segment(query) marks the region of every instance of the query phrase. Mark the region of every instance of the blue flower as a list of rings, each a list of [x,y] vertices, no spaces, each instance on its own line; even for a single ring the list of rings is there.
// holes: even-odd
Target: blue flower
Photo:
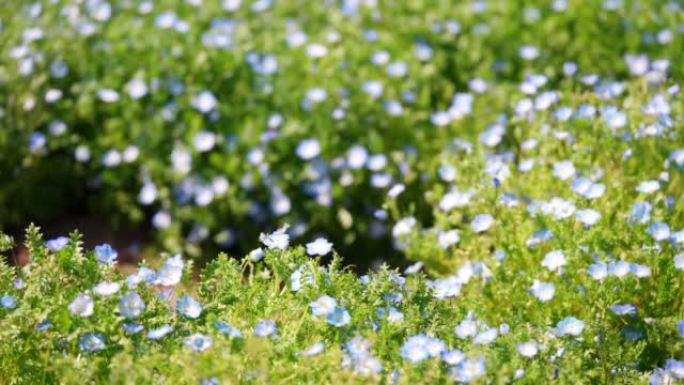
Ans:
[[[85,294],[80,294],[68,305],[68,309],[71,314],[82,317],[88,317],[92,315],[94,310],[94,303],[92,299],[89,295]]]
[[[37,324],[36,329],[36,330],[40,332],[45,331],[51,327],[52,326],[52,322],[50,320],[46,319]]]
[[[178,313],[179,312],[188,318],[194,319],[198,318],[201,314],[202,310],[202,305],[197,301],[193,298],[187,295],[185,295],[178,300],[176,304]]]
[[[455,349],[451,350],[442,352],[441,357],[443,362],[449,365],[455,365],[462,361],[464,358],[465,360],[465,355],[461,350]]]
[[[136,323],[133,322],[129,323],[125,323],[121,326],[127,333],[132,334],[136,334],[140,332],[144,329],[143,325]]]
[[[83,351],[90,353],[96,352],[105,349],[105,339],[103,335],[98,333],[85,333],[79,340],[79,348]]]
[[[98,261],[104,264],[111,264],[115,263],[118,257],[118,254],[116,250],[112,248],[109,244],[103,244],[95,247],[95,251],[96,257]]]
[[[467,383],[471,382],[485,374],[485,363],[483,358],[477,358],[473,359],[467,359],[462,361],[452,368],[450,371],[451,376],[458,382]]]
[[[212,339],[208,336],[201,334],[197,333],[183,339],[183,343],[190,348],[199,352],[203,352],[212,346]]]
[[[682,337],[684,337],[684,320],[679,320],[681,321],[677,321],[677,326],[678,330]]]
[[[53,239],[49,240],[45,243],[46,247],[54,252],[60,251],[63,248],[68,244],[69,240],[69,239],[63,236]]]
[[[684,379],[684,361],[679,361],[675,359],[668,359],[665,365],[665,369],[671,373],[675,378],[680,379]]]
[[[136,319],[141,315],[145,308],[145,304],[139,294],[135,292],[131,292],[121,297],[120,300],[119,308],[121,315],[129,319]]]
[[[177,285],[180,281],[183,273],[184,263],[181,255],[178,254],[174,256],[167,259],[162,267],[159,272],[155,277],[154,283],[164,286],[173,286]]]
[[[235,327],[225,322],[221,321],[215,321],[214,325],[219,332],[223,334],[227,335],[232,338],[241,338],[242,334],[239,329],[235,328]]]
[[[0,303],[4,308],[8,309],[12,309],[16,308],[17,304],[16,300],[12,295],[8,294],[4,294],[0,299]]]
[[[353,338],[344,344],[343,347],[347,352],[353,359],[359,359],[369,354],[369,351],[371,346],[370,342],[362,337],[357,335]]]
[[[319,342],[312,345],[302,352],[301,355],[307,357],[317,355],[324,351],[325,347],[325,345],[321,342]]]
[[[665,223],[656,221],[652,223],[648,228],[648,233],[652,236],[655,241],[662,241],[668,239],[670,236],[670,230],[669,226]]]
[[[337,306],[337,300],[327,295],[323,295],[316,300],[310,303],[310,307],[314,316],[326,316],[330,314],[334,311]]]
[[[639,201],[634,204],[632,208],[631,215],[631,220],[640,224],[646,223],[650,220],[652,207],[650,203],[642,201]]]
[[[220,382],[218,378],[216,377],[208,377],[201,380],[200,385],[220,385]]]
[[[623,315],[634,316],[638,313],[637,312],[636,306],[630,304],[620,305],[622,304],[617,304],[610,307],[611,311],[615,314],[620,316]]]
[[[535,280],[532,285],[529,289],[532,294],[542,302],[546,302],[550,300],[554,297],[555,291],[555,286],[553,283],[543,282]]]
[[[408,338],[401,348],[401,356],[412,363],[417,363],[431,357],[440,356],[446,349],[445,344],[439,339],[427,336],[423,334],[418,334]]]
[[[254,335],[261,337],[267,337],[273,335],[277,330],[275,322],[270,320],[263,320],[258,322],[255,326],[253,330]]]
[[[336,307],[333,312],[327,315],[327,322],[332,325],[337,327],[341,327],[346,325],[350,323],[351,319],[350,315],[346,309],[342,307]]]
[[[557,329],[560,335],[571,335],[576,336],[581,335],[583,330],[585,326],[584,322],[574,317],[569,316],[557,323]]]
[[[173,331],[173,329],[170,325],[166,324],[158,328],[149,330],[147,334],[147,338],[153,340],[157,340],[162,338]]]

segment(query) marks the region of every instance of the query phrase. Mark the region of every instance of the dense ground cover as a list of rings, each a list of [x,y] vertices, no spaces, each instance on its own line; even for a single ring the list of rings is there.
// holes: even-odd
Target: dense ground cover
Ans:
[[[160,251],[128,277],[114,267],[120,252],[105,244],[86,251],[78,234],[44,240],[34,226],[27,231],[28,265],[0,267],[0,380],[10,383],[406,383],[672,383],[684,378],[684,141],[681,94],[684,18],[680,1],[470,1],[246,1],[242,0],[0,2],[0,228],[10,230],[83,211],[100,215],[113,226],[131,223],[148,227]],[[3,235],[1,248],[9,262],[15,242]],[[201,272],[192,266],[212,260]]]

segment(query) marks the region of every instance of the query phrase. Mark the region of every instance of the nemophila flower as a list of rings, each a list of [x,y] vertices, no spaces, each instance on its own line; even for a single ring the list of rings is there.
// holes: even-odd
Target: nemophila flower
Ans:
[[[156,186],[152,183],[148,181],[148,182],[144,183],[138,195],[138,202],[144,205],[149,205],[153,203],[157,198],[158,194],[158,190]]]
[[[474,358],[472,359],[466,359],[461,361],[455,367],[451,368],[449,372],[451,376],[455,381],[465,383],[469,383],[484,375],[486,370],[485,367],[485,362],[483,358]]]
[[[567,335],[578,336],[582,334],[585,326],[584,322],[574,317],[570,316],[558,322],[557,327],[558,334],[562,336]]]
[[[677,327],[678,331],[683,338],[684,336],[684,320],[680,320],[678,321],[677,322]]]
[[[192,297],[187,295],[187,294],[177,300],[176,304],[176,308],[178,312],[182,314],[186,317],[192,319],[196,319],[201,315],[202,309],[202,305]]]
[[[526,242],[527,247],[534,247],[542,243],[550,241],[554,239],[554,235],[550,230],[546,229],[540,229],[535,232]]]
[[[378,309],[378,317],[382,319],[386,319],[390,323],[394,323],[402,321],[404,318],[404,314],[394,307],[392,305],[387,307],[383,307]]]
[[[132,274],[127,277],[126,282],[129,287],[134,287],[143,282],[148,283],[153,283],[156,279],[156,273],[151,269],[142,265],[137,272]]]
[[[52,325],[52,323],[50,320],[46,319],[36,325],[36,331],[41,332],[48,330]]]
[[[202,352],[208,349],[212,346],[212,341],[211,337],[199,333],[195,333],[183,339],[183,344],[196,351]]]
[[[204,378],[200,381],[200,385],[219,385],[221,384],[220,380],[216,377],[206,377],[208,378]]]
[[[595,280],[602,280],[607,277],[608,273],[608,265],[602,262],[598,262],[590,265],[587,270],[587,273]]]
[[[317,355],[321,353],[325,350],[325,346],[323,342],[318,342],[310,346],[301,353],[301,355],[305,357],[309,357]]]
[[[164,286],[173,286],[177,285],[180,281],[183,273],[184,263],[180,254],[178,254],[173,256],[166,259],[159,272],[155,276],[154,283]]]
[[[66,132],[67,131],[67,127],[66,123],[60,120],[55,120],[51,122],[50,122],[48,126],[48,130],[51,135],[54,136],[60,136]],[[47,100],[47,95],[46,98]]]
[[[443,362],[449,365],[455,365],[459,363],[465,359],[465,354],[461,351],[457,349],[452,349],[454,350],[446,350],[442,352],[441,357]]]
[[[656,180],[650,180],[646,181],[640,182],[638,186],[636,187],[636,191],[645,194],[650,194],[660,189],[660,183]]]
[[[437,279],[433,281],[428,281],[428,286],[433,290],[433,294],[437,299],[441,299],[458,296],[460,294],[462,283],[456,276],[452,276],[445,279]]]
[[[335,309],[327,315],[326,319],[328,323],[334,326],[339,327],[345,326],[351,322],[351,317],[348,311],[343,307],[335,307]]]
[[[673,385],[675,380],[671,374],[667,370],[660,368],[656,368],[653,372],[649,378],[649,385]]]
[[[601,217],[601,215],[598,211],[591,209],[584,209],[576,212],[576,217],[578,221],[582,223],[587,227],[594,226],[592,225],[596,224]]]
[[[432,357],[439,356],[446,350],[446,346],[442,341],[437,338],[427,336],[423,334],[417,334],[419,335],[409,336],[401,348],[401,356],[412,363],[417,363],[423,360]]]
[[[475,192],[471,190],[464,192],[462,192],[456,188],[453,188],[446,194],[442,197],[439,203],[439,208],[443,211],[448,212],[455,208],[468,206],[470,203],[470,199],[474,196]]]
[[[320,256],[324,256],[330,252],[333,244],[324,238],[318,238],[314,241],[306,244],[307,254],[313,256],[319,255]]]
[[[674,265],[676,269],[680,270],[684,270],[684,253],[681,253],[674,256]]]
[[[97,95],[100,100],[106,103],[113,103],[118,101],[120,97],[118,92],[112,89],[106,88],[102,89],[97,90]]]
[[[143,312],[145,308],[145,304],[141,297],[138,293],[134,292],[129,293],[124,295],[120,298],[119,308],[120,314],[126,318],[131,319],[135,319],[139,317]]]
[[[80,294],[68,305],[68,309],[70,313],[76,316],[83,317],[88,317],[92,315],[94,310],[94,303],[92,299],[89,295],[85,294]]]
[[[337,300],[327,295],[323,295],[316,300],[310,303],[310,307],[314,316],[326,316],[332,313],[336,309],[337,305]]]
[[[147,338],[153,340],[158,340],[164,337],[173,331],[173,329],[170,325],[166,324],[163,325],[157,328],[149,330],[147,334]]]
[[[80,337],[79,342],[79,349],[88,353],[92,353],[100,351],[105,349],[105,338],[102,334],[98,333],[86,333]]]
[[[460,240],[460,236],[458,230],[454,230],[444,231],[440,231],[438,234],[438,244],[441,248],[446,249],[453,245],[458,243]]]
[[[650,221],[652,208],[651,204],[643,201],[639,201],[634,204],[632,208],[631,215],[631,221],[639,223],[646,223]]]
[[[101,158],[101,163],[106,167],[111,167],[109,168],[115,167],[121,164],[122,158],[121,153],[115,149],[110,149],[104,153]]]
[[[247,254],[247,258],[253,262],[258,262],[263,259],[263,258],[265,254],[262,248],[256,248],[251,251]]]
[[[107,296],[112,295],[118,292],[121,288],[121,284],[117,282],[104,281],[99,283],[93,287],[93,292],[98,295],[103,296]]]
[[[217,140],[217,135],[214,133],[209,131],[203,130],[194,135],[192,140],[195,150],[202,153],[207,152],[213,149],[216,144]]]
[[[610,307],[611,311],[615,314],[619,316],[625,315],[630,316],[636,316],[637,312],[636,306],[629,304],[621,305],[623,304],[617,304]]]
[[[557,197],[553,197],[550,201],[542,203],[541,208],[541,212],[547,215],[551,215],[553,218],[558,220],[567,218],[571,216],[575,213],[576,209],[575,205],[571,202]]]
[[[15,309],[17,306],[17,302],[15,298],[11,295],[6,293],[0,299],[0,304],[6,309]]]
[[[477,333],[478,323],[479,322],[469,317],[463,320],[455,327],[454,331],[457,336],[462,339],[466,339],[470,337],[474,337]]]
[[[609,262],[607,269],[609,275],[615,276],[619,278],[623,277],[630,273],[631,267],[629,263],[625,261],[622,260],[618,261],[613,261]]]
[[[22,290],[25,286],[25,282],[23,279],[19,278],[18,278],[13,281],[14,288],[18,290]]]
[[[479,214],[473,219],[471,223],[471,227],[474,232],[479,233],[487,231],[492,225],[494,221],[494,219],[491,215],[487,214]]]
[[[559,162],[555,163],[553,167],[553,175],[558,178],[562,180],[566,180],[571,178],[576,174],[576,170],[571,160],[566,160]]]
[[[596,183],[588,178],[584,177],[579,177],[572,181],[571,187],[572,191],[588,199],[596,199],[600,197],[604,194],[605,190],[605,185],[600,183]]]
[[[209,91],[203,91],[198,94],[194,96],[191,102],[193,108],[204,114],[212,112],[217,106],[218,102],[215,96]]]
[[[57,238],[49,240],[45,243],[45,246],[49,249],[54,252],[57,252],[64,248],[67,244],[68,244],[69,240],[67,237],[62,236]]]
[[[684,361],[679,361],[675,359],[668,359],[666,362],[665,366],[665,370],[669,371],[671,375],[675,378],[680,379],[684,379]]]
[[[632,263],[631,265],[630,263],[630,271],[634,276],[638,278],[643,278],[648,277],[652,274],[651,273],[650,267],[644,265],[636,264]]]
[[[313,283],[314,281],[313,273],[309,270],[302,264],[294,271],[290,277],[290,287],[293,292],[297,292],[301,289],[303,285],[308,285]]]
[[[404,274],[406,275],[410,275],[415,274],[421,270],[424,264],[424,263],[420,261],[410,265],[404,270]],[[682,261],[684,267],[684,256],[683,259],[683,263]]]
[[[375,375],[381,372],[382,368],[382,365],[380,361],[377,357],[371,355],[367,355],[362,357],[354,362],[354,372],[362,376],[366,376]]]
[[[112,248],[109,244],[103,244],[95,247],[95,255],[98,261],[103,264],[111,264],[115,263],[118,257],[118,254],[116,250]]]
[[[275,250],[285,250],[289,245],[290,236],[286,233],[290,225],[286,224],[272,233],[268,234],[260,233],[259,239],[262,243],[270,249]]]
[[[344,344],[343,347],[350,356],[354,359],[359,359],[362,357],[369,355],[371,345],[369,341],[358,335],[357,335]]]
[[[90,151],[88,147],[84,145],[80,145],[75,148],[74,153],[74,157],[77,161],[82,163],[86,162],[91,159],[90,158]]]
[[[128,163],[132,163],[133,162],[137,159],[140,153],[140,151],[138,147],[133,145],[128,145],[124,150],[122,154],[122,158],[124,162]]]
[[[536,356],[539,350],[539,346],[537,342],[533,341],[528,341],[523,343],[517,344],[517,349],[518,353],[524,357],[529,358]]]
[[[543,282],[536,280],[534,280],[533,285],[529,289],[532,294],[542,302],[546,302],[550,300],[554,297],[555,291],[555,284],[547,282]]]
[[[275,334],[277,330],[275,322],[270,320],[263,320],[258,322],[255,326],[253,330],[253,335],[260,337],[268,337]]]
[[[546,254],[542,261],[541,265],[551,271],[555,271],[559,269],[563,266],[567,264],[567,261],[562,251],[560,250],[555,250]]]
[[[126,91],[131,98],[135,100],[139,99],[143,97],[148,93],[148,89],[147,85],[143,80],[138,78],[134,78],[129,81],[125,86]]]
[[[227,335],[231,338],[241,338],[242,334],[240,330],[229,324],[225,322],[216,320],[214,323],[215,328],[221,333]]]
[[[404,184],[399,183],[394,185],[389,189],[389,190],[387,194],[389,198],[395,198],[405,191],[406,187]]]
[[[143,325],[137,323],[131,322],[129,323],[123,323],[122,325],[122,329],[123,327],[124,331],[130,334],[135,334],[139,333],[144,329]]]
[[[647,231],[652,236],[655,241],[661,241],[668,240],[670,236],[670,227],[665,223],[657,221],[652,222]]]
[[[494,341],[498,336],[499,332],[497,328],[488,328],[483,331],[477,334],[473,339],[473,343],[481,345],[487,345]]]

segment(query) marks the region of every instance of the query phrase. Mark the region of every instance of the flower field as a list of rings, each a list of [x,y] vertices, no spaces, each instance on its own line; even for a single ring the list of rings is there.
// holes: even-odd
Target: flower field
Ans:
[[[684,3],[676,0],[401,1],[383,0],[44,0],[0,2],[0,231],[0,384],[106,383],[127,384],[276,384],[325,383],[434,384],[671,384],[684,383],[684,128],[681,83],[684,78]],[[37,226],[87,213],[106,224],[111,232],[139,231],[147,241],[132,267],[118,244],[85,245],[89,227],[58,235]]]

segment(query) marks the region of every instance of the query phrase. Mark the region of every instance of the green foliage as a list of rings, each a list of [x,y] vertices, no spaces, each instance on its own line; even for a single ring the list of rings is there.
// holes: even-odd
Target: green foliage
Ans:
[[[528,266],[529,256],[513,251],[503,260],[484,255],[482,262],[489,267],[491,275],[475,278],[463,284],[460,296],[438,299],[436,284],[421,273],[404,276],[385,266],[363,278],[342,267],[341,258],[309,259],[302,247],[266,251],[264,260],[234,259],[222,254],[204,268],[196,286],[176,287],[172,298],[180,298],[184,292],[197,297],[203,308],[197,320],[182,315],[173,300],[159,295],[164,288],[142,283],[134,286],[112,267],[99,264],[92,253],[81,250],[79,233],[72,233],[68,245],[54,253],[40,244],[41,235],[34,225],[27,230],[27,243],[33,253],[43,253],[19,270],[0,264],[0,290],[16,298],[17,308],[0,308],[0,371],[5,384],[81,383],[141,384],[146,383],[197,384],[211,377],[223,384],[252,383],[451,383],[449,365],[434,357],[415,364],[401,357],[402,348],[408,337],[421,333],[440,338],[449,349],[460,349],[469,357],[484,357],[487,373],[475,383],[510,383],[521,368],[525,372],[519,383],[578,383],[627,384],[644,382],[651,370],[683,352],[684,342],[674,321],[683,318],[681,274],[663,254],[650,251],[643,256],[653,271],[653,277],[609,277],[601,281],[592,280],[582,267],[590,261],[582,252],[572,256],[562,275],[554,276]],[[349,361],[344,345],[357,335],[369,340],[371,353],[381,361],[382,369],[376,374],[366,374]],[[310,304],[326,293],[349,311],[352,320],[339,328],[312,314]],[[127,321],[119,310],[120,296],[130,292],[138,292],[147,306],[137,322],[146,329],[134,335],[121,328]],[[471,317],[501,330],[492,343],[480,344],[455,336],[454,327]],[[541,274],[556,283],[556,296],[543,304],[528,292],[532,277]],[[553,333],[558,322],[569,314],[587,322],[579,336],[561,336]],[[94,300],[93,315],[79,316],[68,310],[73,298],[87,292]],[[79,347],[79,338],[92,331],[105,337],[105,348],[90,354]],[[638,304],[639,317],[617,316],[609,310],[610,305],[627,300]],[[198,353],[182,342],[196,332],[211,337],[213,344],[206,350]],[[272,337],[259,337],[252,331],[259,320],[274,320],[278,332]],[[539,342],[539,353],[530,359],[518,354],[517,344],[532,340]],[[96,295],[93,286],[103,281],[121,283],[121,290],[111,295]],[[163,324],[170,324],[174,331],[159,340],[148,339],[146,332]],[[242,337],[233,338],[220,332],[215,321],[226,322],[241,331]],[[378,309],[393,305],[404,317],[395,319],[379,317]],[[322,353],[308,357],[302,351],[320,341],[326,346]],[[292,274],[301,269],[312,275],[302,274],[301,290],[293,291]],[[48,329],[38,329],[44,320],[52,321]],[[12,283],[17,278],[24,280],[20,287]]]

